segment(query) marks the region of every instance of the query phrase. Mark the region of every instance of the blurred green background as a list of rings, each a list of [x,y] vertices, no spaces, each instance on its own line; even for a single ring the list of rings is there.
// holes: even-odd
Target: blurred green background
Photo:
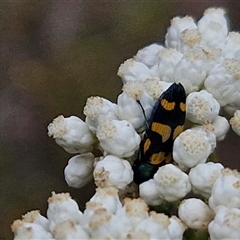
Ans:
[[[205,8],[216,6],[225,7],[229,15],[231,30],[240,31],[240,1],[215,1],[211,0],[201,1],[159,1],[148,0],[143,1],[111,0],[107,1],[95,0],[51,0],[47,1],[25,0],[1,0],[0,5],[0,173],[0,239],[13,239],[10,226],[14,219],[19,218],[28,211],[35,209],[40,209],[42,214],[46,215],[47,199],[53,191],[59,192],[68,191],[78,201],[82,210],[85,203],[93,193],[94,187],[92,183],[81,189],[70,189],[64,181],[63,170],[68,160],[71,156],[55,144],[54,140],[48,138],[46,127],[55,117],[61,114],[65,116],[76,115],[83,118],[82,110],[88,96],[97,95],[116,101],[117,96],[121,91],[121,81],[116,74],[118,68],[121,63],[135,54],[137,50],[153,42],[163,42],[166,31],[170,23],[170,19],[177,15],[189,15],[199,19],[202,15]],[[227,166],[240,169],[240,164],[237,146],[240,142],[234,134],[230,133],[225,141],[218,145],[217,152],[221,160]]]

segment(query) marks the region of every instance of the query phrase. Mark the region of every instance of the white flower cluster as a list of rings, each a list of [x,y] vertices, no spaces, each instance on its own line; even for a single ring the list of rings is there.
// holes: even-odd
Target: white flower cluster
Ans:
[[[48,220],[34,211],[34,217],[23,216],[23,220],[18,220],[11,226],[17,240],[29,233],[28,239],[38,238],[71,239],[76,238],[93,239],[181,239],[186,227],[196,230],[208,230],[211,239],[238,239],[240,235],[240,172],[226,168],[222,164],[209,161],[218,142],[224,139],[231,125],[234,132],[240,136],[240,33],[228,31],[228,25],[224,10],[215,7],[205,10],[203,17],[197,22],[191,17],[174,17],[165,37],[165,46],[154,43],[138,51],[134,57],[121,64],[117,72],[123,83],[123,90],[115,103],[98,96],[88,98],[84,108],[85,122],[74,116],[66,118],[59,116],[48,126],[48,134],[54,138],[56,142],[68,152],[77,154],[70,159],[64,171],[66,181],[69,186],[79,188],[93,179],[98,187],[96,193],[86,206],[86,210],[81,214],[75,202],[67,195],[55,194],[49,199]],[[140,199],[126,199],[123,206],[117,196],[117,189],[124,190],[133,180],[132,161],[136,159],[142,134],[147,129],[146,119],[150,119],[154,104],[161,94],[174,82],[182,84],[187,95],[186,102],[186,129],[174,140],[172,156],[174,161],[159,168],[153,178],[139,185]],[[182,200],[178,208],[178,217],[168,217],[162,213],[148,212],[146,204],[156,206],[169,202],[174,202]],[[102,151],[102,156],[97,159],[92,152],[93,148]],[[198,198],[183,199],[189,193],[197,194]]]
[[[122,205],[118,196],[118,190],[112,187],[108,188],[97,188],[95,194],[86,205],[84,212],[80,211],[76,202],[72,199],[68,193],[53,194],[48,200],[47,218],[41,215],[38,210],[32,211],[22,216],[21,220],[15,220],[12,225],[12,230],[14,233],[14,240],[21,239],[49,239],[63,240],[80,239],[137,239],[168,239],[170,240],[181,239],[186,228],[179,218],[175,216],[170,217],[161,213],[157,213],[153,211],[149,212],[147,204],[141,198],[135,199],[126,198]]]

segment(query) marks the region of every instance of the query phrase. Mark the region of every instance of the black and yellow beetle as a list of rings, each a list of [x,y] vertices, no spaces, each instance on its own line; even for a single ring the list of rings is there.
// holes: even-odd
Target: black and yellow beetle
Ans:
[[[153,108],[150,120],[148,122],[148,127],[140,144],[140,148],[139,155],[138,159],[134,161],[133,167],[134,177],[134,183],[140,184],[145,181],[151,179],[158,169],[161,166],[172,161],[172,151],[174,139],[183,131],[185,119],[186,100],[186,96],[184,88],[180,83],[173,83],[159,98],[155,104]]]

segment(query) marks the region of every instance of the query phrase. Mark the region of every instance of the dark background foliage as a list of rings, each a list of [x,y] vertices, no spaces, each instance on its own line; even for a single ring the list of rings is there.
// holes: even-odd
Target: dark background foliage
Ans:
[[[225,7],[229,15],[231,30],[240,31],[240,4],[238,0],[220,1],[209,0],[201,1],[191,0],[187,1],[141,0],[137,1],[117,0],[48,0],[1,0],[0,5],[0,217],[0,239],[9,239],[13,237],[10,226],[14,219],[19,218],[28,211],[35,209],[40,209],[42,214],[46,215],[47,199],[53,191],[60,192],[69,191],[83,209],[85,203],[93,193],[94,185],[90,184],[81,189],[70,189],[64,181],[63,170],[71,155],[64,152],[52,139],[48,138],[46,127],[55,117],[61,114],[65,116],[76,115],[83,118],[82,110],[87,97],[94,95],[99,95],[114,101],[121,90],[121,80],[115,75],[121,62],[134,55],[141,48],[153,42],[163,42],[166,31],[170,23],[170,19],[177,15],[190,15],[197,19],[201,17],[205,8],[219,6]],[[225,141],[217,146],[217,153],[221,161],[227,166],[240,169],[238,149],[239,139],[231,132]]]

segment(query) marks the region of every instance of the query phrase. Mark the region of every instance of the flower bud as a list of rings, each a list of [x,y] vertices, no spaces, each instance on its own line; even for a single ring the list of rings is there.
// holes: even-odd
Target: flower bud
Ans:
[[[213,184],[221,172],[221,169],[223,169],[223,165],[219,163],[207,162],[209,163],[201,163],[191,169],[189,173],[189,179],[193,187],[194,192],[202,195],[203,197],[208,198],[210,197]]]
[[[209,223],[208,230],[211,240],[228,239],[239,239],[240,233],[240,227],[239,229],[240,223],[240,209],[238,208],[230,208],[220,207],[217,211],[213,221]]]
[[[121,77],[122,81],[124,84],[129,81],[133,81],[138,80],[143,81],[148,78],[151,78],[152,76],[150,69],[143,63],[137,61],[132,58],[127,60],[123,63],[120,66],[117,73],[118,76]]]
[[[94,159],[94,155],[91,153],[87,153],[85,154],[77,155],[73,157],[68,161],[68,165],[65,168],[64,173],[65,179],[67,183],[70,187],[78,188],[82,187],[93,179],[93,172],[94,166],[93,168]]]
[[[199,91],[201,92],[193,92],[189,94],[186,100],[186,118],[192,122],[195,123],[199,123],[201,124],[205,122],[214,120],[218,115],[220,108],[220,106],[216,99],[211,94],[204,90]]]
[[[178,214],[180,218],[189,228],[197,230],[206,230],[208,226],[208,225],[213,218],[213,213],[207,205],[202,200],[195,198],[190,198],[182,201],[180,205],[178,210]]]
[[[173,159],[180,165],[184,166],[188,168],[191,168],[195,166],[200,163],[205,163],[208,157],[212,150],[212,148],[211,143],[204,130],[192,129],[188,129],[183,132],[175,139],[173,147]]]
[[[95,183],[98,187],[114,187],[118,189],[124,189],[127,185],[133,181],[133,173],[132,168],[129,162],[123,159],[121,159],[112,155],[109,155],[97,162],[93,173],[94,177]]]
[[[90,152],[93,148],[93,144],[95,143],[95,139],[93,135],[89,129],[87,124],[79,118],[74,116],[69,117],[67,118],[63,118],[65,117],[61,115],[59,116],[53,120],[53,122],[48,125],[48,134],[49,136],[54,138],[57,144],[65,149],[65,151],[69,152],[70,153],[83,153]]]
[[[69,193],[62,193],[56,194],[53,192],[51,197],[48,199],[48,203],[47,216],[49,220],[50,224],[50,229],[52,232],[56,225],[64,221],[69,220],[73,221],[74,223],[79,224],[81,219],[82,213],[79,209],[79,208],[76,202],[70,197]]]
[[[214,183],[212,188],[211,195],[209,199],[209,204],[210,208],[216,211],[219,206],[224,206],[230,208],[240,208],[240,173],[236,170],[232,170],[228,168],[226,168],[221,170],[221,172]]]
[[[134,58],[135,61],[140,62],[144,64],[149,68],[155,65],[158,61],[158,53],[164,49],[164,47],[158,44],[154,43],[139,50]]]
[[[84,109],[83,113],[85,114],[86,118],[86,122],[90,130],[95,134],[98,126],[100,124],[107,119],[117,119],[117,105],[104,98],[96,96],[92,96],[87,99]]]
[[[166,164],[158,169],[154,176],[154,180],[157,186],[159,194],[160,197],[165,200],[171,202],[176,201],[182,198],[188,193],[191,191],[191,185],[189,181],[188,175],[172,164]]]
[[[115,120],[105,119],[107,120],[103,122],[98,126],[96,134],[101,146],[103,150],[110,154],[114,155],[118,157],[128,157],[132,156],[139,147],[140,141],[140,137],[135,130],[132,125],[132,124],[125,120],[119,121],[120,120]]]
[[[240,136],[240,110],[237,110],[234,114],[234,115],[230,120],[230,124],[234,132],[239,136]]]
[[[160,198],[158,190],[156,183],[153,179],[151,179],[139,185],[139,194],[142,199],[149,205],[154,206],[161,205],[163,201],[164,200]]]

